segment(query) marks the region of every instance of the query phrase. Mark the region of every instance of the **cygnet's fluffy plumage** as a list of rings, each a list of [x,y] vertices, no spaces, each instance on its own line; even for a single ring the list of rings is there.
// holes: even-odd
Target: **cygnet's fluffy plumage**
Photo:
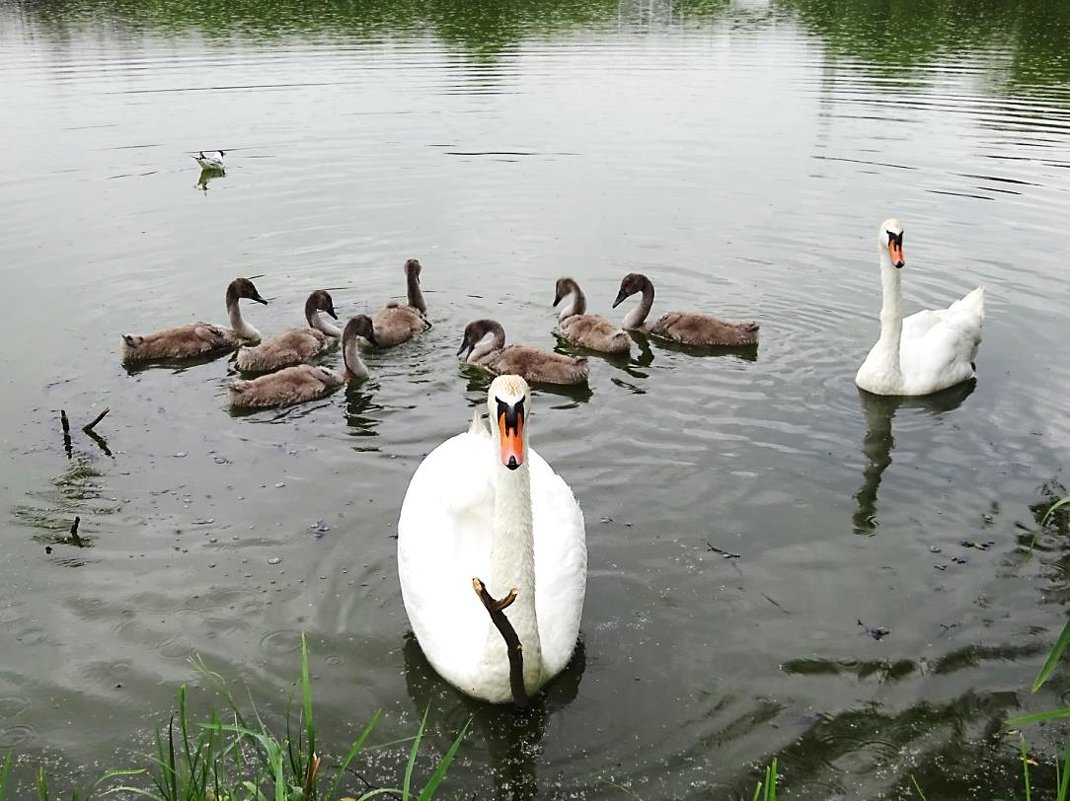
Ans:
[[[289,329],[279,333],[256,347],[242,347],[237,354],[236,367],[243,372],[267,372],[302,363],[308,363],[337,344],[342,334],[342,330],[324,320],[321,315],[326,314],[337,320],[331,295],[325,290],[316,290],[310,294],[305,304],[305,316],[309,327]]]
[[[753,321],[741,322],[724,321],[710,315],[686,312],[667,312],[650,324],[646,322],[654,297],[654,287],[648,277],[640,273],[630,273],[623,278],[618,295],[613,304],[614,308],[635,293],[643,293],[639,305],[625,316],[623,323],[625,329],[635,330],[686,345],[705,346],[748,346],[758,344],[759,324]]]
[[[263,304],[268,304],[259,294],[253,283],[248,278],[235,278],[227,287],[225,301],[231,325],[230,329],[209,323],[197,322],[171,328],[144,335],[122,334],[122,357],[125,362],[132,363],[162,359],[181,359],[198,357],[235,350],[244,342],[256,342],[260,340],[260,333],[242,317],[239,300],[243,298]]]
[[[375,345],[375,338],[371,319],[364,314],[349,320],[343,333],[342,342],[344,370],[340,372],[324,367],[304,364],[285,368],[252,380],[235,380],[228,385],[228,393],[231,405],[237,408],[261,408],[287,406],[318,399],[351,379],[368,378],[368,371],[359,354],[358,338],[363,337]]]
[[[530,382],[549,384],[577,384],[585,382],[588,377],[588,365],[585,357],[572,357],[522,345],[505,346],[505,334],[502,325],[495,320],[484,319],[470,322],[466,327],[463,340],[458,355],[467,354],[465,361],[483,368],[496,375],[515,374]]]
[[[374,315],[373,322],[377,342],[380,347],[390,347],[406,341],[431,327],[425,316],[426,308],[420,285],[421,264],[416,258],[407,259],[404,267],[407,285],[407,304],[391,303]]]
[[[575,280],[569,277],[562,277],[556,281],[554,307],[571,294],[572,299],[562,310],[559,317],[559,328],[563,337],[572,344],[604,353],[621,354],[630,352],[631,341],[627,333],[613,325],[603,317],[586,313],[586,297]]]

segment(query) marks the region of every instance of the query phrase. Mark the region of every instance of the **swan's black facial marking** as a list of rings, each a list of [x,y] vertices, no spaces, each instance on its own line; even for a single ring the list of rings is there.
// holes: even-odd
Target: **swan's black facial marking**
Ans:
[[[522,425],[524,416],[524,398],[521,398],[512,406],[499,398],[496,398],[498,417],[502,431],[504,432],[516,434],[520,425]]]
[[[900,269],[906,264],[902,254],[903,234],[902,230],[897,232],[889,230],[886,232],[888,236],[888,247],[889,253],[892,263],[896,269]]]

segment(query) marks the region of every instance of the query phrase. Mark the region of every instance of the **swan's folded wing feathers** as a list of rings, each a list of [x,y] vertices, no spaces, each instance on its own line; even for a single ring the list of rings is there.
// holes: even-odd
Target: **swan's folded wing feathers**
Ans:
[[[194,331],[197,336],[208,344],[215,347],[222,347],[227,345],[231,339],[230,332],[216,325],[204,323],[199,323],[194,326]]]
[[[447,667],[434,661],[436,654],[452,653],[460,664],[471,658],[474,664],[482,650],[491,621],[472,589],[472,577],[487,577],[490,564],[493,498],[491,440],[487,437],[464,432],[445,441],[426,456],[411,479],[398,522],[398,563],[406,609],[417,637],[440,673]],[[462,553],[467,556],[462,562],[457,556]]]
[[[529,449],[531,471],[536,573],[536,609],[546,672],[552,675],[563,669],[571,657],[578,636],[585,590],[587,558],[583,514],[569,486],[538,453]]]
[[[902,325],[901,341],[916,339],[925,335],[933,328],[946,320],[948,313],[948,309],[934,310],[924,309],[904,318]]]

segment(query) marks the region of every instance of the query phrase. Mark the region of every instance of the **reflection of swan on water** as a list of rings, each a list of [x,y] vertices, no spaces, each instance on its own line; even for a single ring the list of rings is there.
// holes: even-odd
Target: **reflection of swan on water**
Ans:
[[[510,710],[468,697],[440,679],[425,657],[415,637],[409,632],[403,642],[406,688],[414,705],[414,712],[418,717],[430,706],[427,732],[443,753],[469,718],[472,722],[462,752],[480,775],[489,770],[494,789],[484,797],[514,801],[529,801],[541,797],[538,784],[538,757],[542,752],[542,741],[553,715],[562,711],[576,698],[586,663],[584,641],[579,639],[569,665],[522,711]],[[450,773],[464,770],[457,762]]]
[[[970,380],[937,393],[922,397],[880,396],[859,389],[859,396],[866,422],[866,433],[863,440],[862,451],[866,461],[863,473],[863,485],[854,496],[857,506],[853,519],[855,533],[871,534],[878,525],[876,517],[877,495],[883,472],[892,462],[891,453],[895,445],[892,430],[892,421],[900,407],[923,409],[934,417],[958,408],[976,387],[976,380]]]

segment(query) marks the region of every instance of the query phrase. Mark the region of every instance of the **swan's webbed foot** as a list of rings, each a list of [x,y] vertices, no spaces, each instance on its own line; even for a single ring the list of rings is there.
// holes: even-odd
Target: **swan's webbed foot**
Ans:
[[[510,685],[515,707],[524,708],[529,705],[529,699],[524,682],[523,673],[523,647],[510,621],[503,611],[514,602],[517,596],[517,591],[514,587],[501,599],[494,599],[486,589],[484,584],[477,576],[472,579],[473,588],[490,615],[492,621],[506,643],[510,667]]]

